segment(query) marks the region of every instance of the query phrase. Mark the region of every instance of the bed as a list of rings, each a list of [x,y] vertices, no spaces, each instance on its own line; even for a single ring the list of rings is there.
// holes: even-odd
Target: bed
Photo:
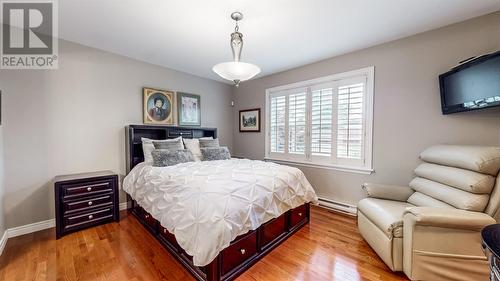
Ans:
[[[299,169],[267,162],[244,159],[237,159],[183,163],[167,167],[154,167],[149,164],[144,163],[141,138],[161,139],[174,138],[181,136],[185,138],[217,137],[217,130],[210,128],[193,128],[158,126],[132,125],[127,127],[127,166],[128,174],[124,181],[123,187],[127,194],[130,211],[157,240],[198,280],[232,280],[310,221],[309,203],[317,204],[317,198],[312,187]]]

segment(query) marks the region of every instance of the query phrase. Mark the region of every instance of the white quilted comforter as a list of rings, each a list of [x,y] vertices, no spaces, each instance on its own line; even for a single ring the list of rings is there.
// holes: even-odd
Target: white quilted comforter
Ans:
[[[232,159],[215,161],[191,162],[168,167],[155,167],[142,163],[136,166],[124,180],[123,188],[141,206],[174,235],[179,244],[193,259],[195,266],[204,266],[208,264],[238,236],[258,228],[262,224],[281,215],[288,210],[309,202],[317,204],[317,196],[307,179],[299,169],[274,163],[242,159]]]

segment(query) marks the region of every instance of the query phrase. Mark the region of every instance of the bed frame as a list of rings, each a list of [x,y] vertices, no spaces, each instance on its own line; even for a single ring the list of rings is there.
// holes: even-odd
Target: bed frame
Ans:
[[[226,281],[234,279],[249,268],[264,256],[309,222],[310,216],[310,204],[305,204],[289,211],[278,217],[262,225],[257,229],[238,237],[209,264],[203,267],[198,267],[193,264],[193,259],[178,244],[174,235],[170,233],[155,219],[127,195],[129,210],[153,236],[199,281]],[[156,139],[176,138],[180,135],[184,138],[217,137],[217,129],[211,128],[131,125],[127,129],[127,173],[136,165],[144,160],[143,157],[141,137]]]

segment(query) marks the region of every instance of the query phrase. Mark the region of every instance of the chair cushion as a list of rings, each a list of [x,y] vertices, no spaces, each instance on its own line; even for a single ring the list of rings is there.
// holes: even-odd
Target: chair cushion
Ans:
[[[389,239],[395,237],[399,238],[403,237],[403,213],[407,207],[414,207],[414,205],[404,202],[403,202],[372,198],[366,198],[358,202],[358,211],[362,212],[364,216],[365,216],[381,230],[386,234]]]
[[[429,196],[419,192],[415,192],[408,198],[407,202],[416,206],[421,207],[428,207],[447,208],[451,208],[456,209],[456,208],[446,203]]]
[[[428,148],[420,154],[420,157],[423,161],[443,165],[461,168],[491,175],[496,177],[500,169],[500,147],[474,146],[444,145],[437,145]]]
[[[428,163],[424,163],[415,168],[415,174],[420,177],[464,190],[465,191],[477,194],[490,194],[495,184],[495,177],[473,171],[451,167]]]
[[[409,186],[415,190],[440,201],[442,201],[459,209],[465,210],[483,212],[489,200],[489,194],[475,194],[468,192],[446,185],[419,177],[415,177],[410,183]]]

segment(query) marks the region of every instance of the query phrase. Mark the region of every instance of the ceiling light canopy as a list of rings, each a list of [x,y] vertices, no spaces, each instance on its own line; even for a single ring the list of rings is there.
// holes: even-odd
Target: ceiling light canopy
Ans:
[[[227,80],[233,81],[235,86],[238,87],[240,82],[248,80],[252,78],[261,72],[261,69],[257,66],[253,64],[242,62],[240,60],[243,44],[243,34],[239,32],[238,20],[239,21],[243,19],[242,13],[238,12],[234,12],[231,14],[231,18],[236,21],[235,31],[231,34],[231,40],[230,42],[233,55],[233,61],[229,62],[220,63],[214,66],[213,71],[221,77]]]

